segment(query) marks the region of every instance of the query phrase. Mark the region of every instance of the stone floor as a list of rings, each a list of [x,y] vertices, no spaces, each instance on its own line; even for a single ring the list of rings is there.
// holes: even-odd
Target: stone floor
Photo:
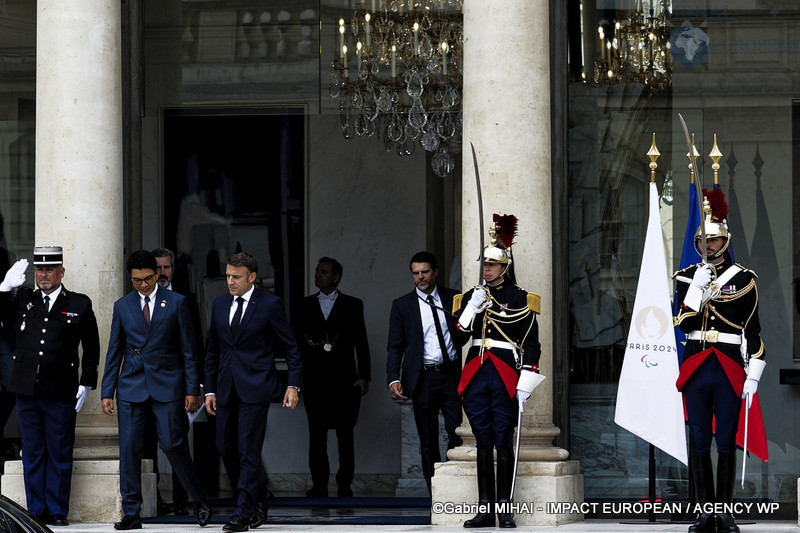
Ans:
[[[529,532],[566,533],[665,533],[686,532],[689,527],[685,524],[656,523],[652,524],[622,524],[618,521],[608,520],[588,520],[582,522],[559,526],[526,527],[518,529]],[[365,525],[361,526],[329,524],[315,525],[304,525],[268,524],[256,530],[262,532],[279,531],[283,533],[316,532],[338,533],[351,531],[376,532],[424,532],[449,533],[466,531],[461,527],[443,526],[385,526]],[[797,521],[764,521],[741,526],[742,533],[777,533],[800,532]],[[89,533],[114,532],[113,524],[91,524],[83,523],[53,529],[55,533]],[[195,525],[145,524],[143,531],[150,533],[196,533],[201,530]],[[202,531],[221,532],[221,526],[208,526]],[[491,529],[475,530],[476,531],[494,531],[499,529]]]

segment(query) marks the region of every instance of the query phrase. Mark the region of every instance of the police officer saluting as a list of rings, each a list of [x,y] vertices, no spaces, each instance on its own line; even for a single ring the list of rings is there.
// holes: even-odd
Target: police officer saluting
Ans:
[[[538,375],[538,364],[541,352],[536,315],[540,309],[540,297],[515,285],[513,278],[511,248],[516,231],[516,218],[512,215],[494,215],[494,226],[489,230],[494,242],[483,250],[483,285],[476,287],[454,303],[454,310],[460,313],[457,329],[472,335],[472,346],[467,355],[458,390],[463,397],[463,407],[476,440],[477,454],[477,475],[479,502],[484,507],[477,515],[463,524],[465,528],[495,527],[495,503],[510,505],[514,466],[513,433],[521,406],[542,378]],[[511,511],[500,508],[497,525],[502,528],[516,528]],[[494,448],[497,452],[496,494],[495,489]],[[461,301],[467,302],[461,310]]]
[[[28,263],[26,259],[19,260],[10,268],[0,286],[0,310],[3,320],[13,324],[16,335],[16,347],[9,391],[17,395],[18,418],[22,440],[22,456],[28,510],[50,525],[66,526],[69,506],[76,414],[97,382],[99,357],[99,334],[91,302],[87,296],[67,290],[61,283],[64,273],[62,248],[57,246],[34,247],[34,259],[36,290],[22,287],[13,296],[12,291],[24,283]],[[82,361],[79,355],[79,344],[83,349]]]

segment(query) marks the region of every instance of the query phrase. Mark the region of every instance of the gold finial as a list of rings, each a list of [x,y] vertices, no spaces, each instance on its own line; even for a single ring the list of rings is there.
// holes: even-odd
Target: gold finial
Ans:
[[[694,134],[692,134],[692,142],[691,155],[688,151],[686,155],[690,162],[688,166],[690,173],[690,184],[694,184],[695,180],[694,169],[693,171],[694,166],[691,158],[697,159],[700,155],[696,148]]]
[[[714,174],[714,185],[719,185],[719,172],[720,166],[719,161],[723,155],[718,147],[717,140],[717,136],[715,132],[714,137],[714,143],[711,151],[709,155],[713,162],[712,167]]]
[[[653,139],[651,147],[647,154],[650,158],[651,162],[650,161],[649,167],[651,170],[651,175],[650,179],[651,183],[655,182],[655,171],[657,167],[657,158],[661,155],[657,148],[655,138],[655,133],[653,133]]]

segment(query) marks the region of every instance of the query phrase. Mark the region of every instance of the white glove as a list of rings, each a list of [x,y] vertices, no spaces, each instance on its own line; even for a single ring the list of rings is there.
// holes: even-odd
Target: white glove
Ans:
[[[485,309],[489,305],[487,290],[481,286],[477,286],[473,291],[472,295],[470,299],[469,304],[473,307],[478,311]]]
[[[711,283],[711,267],[707,264],[699,264],[684,298],[684,305],[694,311],[698,312],[711,293],[705,290]]]
[[[84,385],[79,385],[78,391],[76,395],[76,400],[77,400],[75,409],[79,413],[86,400],[92,388]]]
[[[522,412],[524,404],[530,396],[534,389],[544,381],[545,377],[537,373],[530,370],[522,370],[517,385],[517,391],[516,395],[519,402],[519,408]]]
[[[693,276],[692,285],[702,290],[706,288],[710,284],[712,275],[711,269],[709,265],[705,263],[701,263],[697,268]]]
[[[745,382],[743,387],[742,398],[746,398],[746,406],[748,410],[752,403],[753,394],[754,396],[757,391],[758,383],[756,379],[748,378]]]
[[[20,259],[10,267],[0,285],[0,292],[10,292],[11,290],[20,286],[25,282],[25,272],[28,266],[28,262],[27,259]]]
[[[744,384],[741,398],[747,398],[746,406],[749,409],[752,403],[752,397],[756,394],[759,381],[766,364],[762,359],[756,359],[754,358],[749,360],[748,365],[747,378]]]

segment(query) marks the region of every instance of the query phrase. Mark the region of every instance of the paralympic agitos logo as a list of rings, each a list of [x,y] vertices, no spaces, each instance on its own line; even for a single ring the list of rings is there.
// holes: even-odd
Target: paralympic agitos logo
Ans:
[[[654,352],[671,353],[675,351],[674,346],[664,343],[664,337],[673,323],[672,317],[667,315],[663,310],[655,306],[647,306],[638,311],[633,318],[633,326],[638,338],[641,342],[629,342],[628,349],[649,352],[642,355],[640,361],[648,368],[658,366],[657,356],[653,355]]]

